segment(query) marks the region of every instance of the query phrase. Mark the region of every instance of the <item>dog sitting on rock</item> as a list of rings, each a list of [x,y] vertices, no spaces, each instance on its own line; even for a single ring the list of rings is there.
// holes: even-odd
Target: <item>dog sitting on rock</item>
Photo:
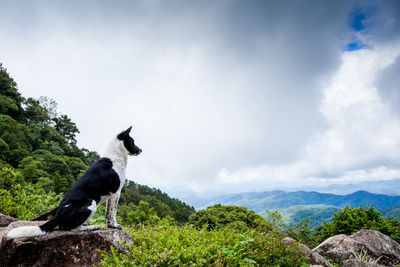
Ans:
[[[122,229],[115,219],[121,190],[125,182],[125,177],[128,155],[135,156],[139,155],[143,151],[136,146],[133,139],[129,134],[132,127],[130,127],[116,136],[108,145],[105,155],[88,169],[72,187],[63,198],[58,207],[56,214],[53,219],[40,226],[24,226],[15,228],[8,232],[7,236],[10,238],[29,237],[45,235],[53,230],[57,228],[61,230],[93,230],[101,228],[96,225],[83,225],[95,214],[97,207],[105,201],[107,201],[106,221],[108,227]]]

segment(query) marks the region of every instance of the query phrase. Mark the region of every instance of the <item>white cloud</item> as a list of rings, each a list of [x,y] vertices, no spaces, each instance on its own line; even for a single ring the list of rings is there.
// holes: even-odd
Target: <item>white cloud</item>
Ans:
[[[324,90],[324,96],[320,108],[321,112],[327,121],[327,128],[323,131],[316,134],[305,146],[303,151],[298,155],[298,159],[289,164],[273,165],[268,164],[258,167],[246,168],[236,171],[229,171],[224,169],[219,173],[218,180],[220,184],[227,184],[236,183],[241,184],[248,183],[286,187],[311,184],[323,184],[328,181],[331,183],[400,178],[400,168],[391,166],[400,164],[400,121],[397,115],[393,113],[387,103],[383,102],[374,84],[382,70],[391,65],[400,54],[400,47],[398,42],[389,46],[378,46],[371,50],[367,49],[343,53],[341,66],[333,76]]]

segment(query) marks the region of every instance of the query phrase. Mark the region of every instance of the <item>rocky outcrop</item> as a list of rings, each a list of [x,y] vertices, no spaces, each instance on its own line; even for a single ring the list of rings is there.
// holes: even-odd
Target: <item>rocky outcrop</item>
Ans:
[[[0,227],[4,227],[8,226],[11,223],[15,221],[17,221],[17,219],[1,214],[0,215]]]
[[[344,267],[376,267],[381,266],[383,265],[373,264],[369,263],[354,259],[347,259],[349,260],[345,260],[341,266]]]
[[[363,229],[350,236],[344,235],[339,235],[329,238],[312,250],[312,251],[341,264],[341,266],[375,266],[373,265],[355,265],[358,264],[363,264],[352,261],[347,261],[355,258],[353,253],[362,254],[366,254],[371,259],[379,259],[378,264],[385,266],[398,266],[400,263],[400,245],[395,241],[389,237],[377,231]]]
[[[301,250],[305,252],[305,254],[309,256],[307,260],[307,263],[313,265],[311,266],[316,266],[331,267],[331,264],[322,256],[316,252],[314,252],[309,248],[305,245],[300,243],[299,246]],[[289,237],[286,237],[281,241],[288,245],[289,245],[296,241]]]
[[[0,228],[0,266],[93,266],[99,264],[101,257],[99,250],[110,251],[110,246],[118,247],[123,251],[127,249],[123,246],[119,246],[120,243],[131,242],[131,237],[127,232],[115,229],[103,228],[93,231],[54,231],[45,236],[26,238],[8,239],[6,235],[10,229],[20,226],[27,225],[40,225],[44,223],[43,221],[14,221],[7,226]]]

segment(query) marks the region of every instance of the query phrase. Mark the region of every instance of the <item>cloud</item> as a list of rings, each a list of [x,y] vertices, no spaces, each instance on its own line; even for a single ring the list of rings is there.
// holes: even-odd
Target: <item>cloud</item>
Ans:
[[[362,154],[361,141],[348,147],[352,139],[360,139],[348,132],[348,125],[333,122],[342,118],[327,102],[327,79],[333,77],[351,54],[342,54],[341,49],[353,40],[354,31],[349,25],[349,15],[354,9],[354,1],[314,2],[294,1],[278,2],[254,1],[250,4],[242,1],[120,1],[113,3],[102,1],[36,1],[18,5],[11,1],[4,1],[0,14],[0,38],[7,41],[0,43],[0,58],[17,82],[23,95],[37,97],[45,95],[58,101],[60,111],[69,115],[82,132],[78,137],[78,145],[102,152],[109,138],[133,123],[133,136],[143,152],[139,157],[131,160],[127,173],[130,179],[174,193],[190,190],[203,191],[210,188],[222,191],[239,184],[238,191],[291,182],[294,178],[336,176],[347,171],[345,163],[335,168],[326,163],[341,157],[340,151],[328,156],[323,154],[326,145],[338,150],[341,141],[353,166],[354,155]],[[375,18],[363,10],[367,27],[358,36],[361,41],[374,47],[379,26],[384,25],[385,32],[398,32],[394,26],[386,21],[381,12],[389,14],[396,24],[396,13],[389,7],[378,4]],[[351,105],[354,110],[362,110],[369,116],[375,113],[386,116],[386,124],[374,125],[388,128],[395,124],[385,102],[376,110],[367,110],[368,104]],[[357,118],[357,113],[343,108],[342,112],[357,119],[357,129],[362,128],[362,120]],[[382,159],[380,151],[377,156],[365,156],[369,162]],[[387,34],[381,36],[382,42],[391,42]],[[380,103],[380,98],[374,94],[373,104]],[[343,81],[346,86],[356,80]],[[360,169],[365,161],[359,161]],[[385,137],[379,134],[382,143]],[[371,18],[378,26],[370,23]]]
[[[327,87],[323,90],[324,94],[320,110],[327,122],[327,128],[315,134],[307,144],[296,160],[289,164],[275,165],[265,165],[257,167],[247,168],[232,172],[224,169],[219,173],[219,180],[221,184],[242,183],[267,184],[293,186],[330,182],[339,183],[369,180],[398,178],[400,173],[400,120],[398,116],[381,97],[375,83],[383,70],[390,69],[400,54],[399,42],[388,46],[384,46],[343,53],[341,66],[328,83]]]

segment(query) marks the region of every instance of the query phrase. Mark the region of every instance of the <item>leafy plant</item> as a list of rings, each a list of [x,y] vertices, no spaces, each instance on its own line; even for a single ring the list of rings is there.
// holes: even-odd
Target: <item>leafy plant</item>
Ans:
[[[229,226],[235,229],[242,228],[249,229],[253,229],[257,228],[264,231],[273,230],[273,225],[260,215],[244,207],[232,206],[225,206],[218,204],[213,206],[209,207],[205,210],[200,210],[193,214],[189,218],[189,222],[197,227],[207,227],[209,230],[221,228]]]
[[[244,239],[242,240],[237,242],[232,246],[225,247],[221,249],[222,253],[232,258],[233,261],[238,262],[245,261],[243,262],[256,264],[257,262],[253,260],[246,257],[243,257],[242,254],[246,249],[246,245],[249,245],[247,244],[255,241],[255,239],[253,238],[249,238],[241,234],[240,236]]]
[[[377,258],[373,258],[370,256],[368,254],[366,250],[362,250],[361,252],[356,252],[358,251],[351,250],[351,252],[356,260],[357,260],[371,264],[378,264],[379,260],[383,257],[382,256]]]
[[[53,192],[47,193],[41,188],[38,187],[31,184],[26,184],[24,187],[18,184],[12,186],[10,190],[0,189],[0,213],[20,219],[25,220],[30,220],[45,212],[52,209],[56,207],[62,198],[62,194],[57,194]]]
[[[127,245],[129,254],[120,253],[116,248],[111,248],[111,253],[102,252],[103,259],[101,263],[102,266],[211,266],[252,266],[256,265],[265,266],[301,266],[305,261],[305,256],[295,243],[289,247],[281,241],[284,236],[281,232],[276,231],[264,232],[253,230],[249,230],[241,234],[230,228],[222,228],[210,230],[206,228],[197,228],[192,225],[185,225],[181,226],[171,225],[160,224],[156,225],[143,225],[127,228],[127,231],[132,235],[133,242]]]

